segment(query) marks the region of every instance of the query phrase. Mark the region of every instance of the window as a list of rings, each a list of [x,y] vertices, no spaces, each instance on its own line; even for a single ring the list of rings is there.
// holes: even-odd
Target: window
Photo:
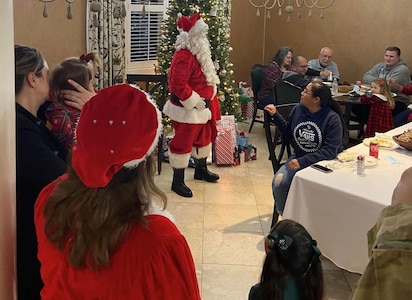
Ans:
[[[129,4],[125,27],[126,31],[126,73],[144,73],[149,74],[154,73],[154,64],[156,64],[157,51],[160,44],[161,28],[162,22],[166,16],[166,10],[169,0],[129,0]]]

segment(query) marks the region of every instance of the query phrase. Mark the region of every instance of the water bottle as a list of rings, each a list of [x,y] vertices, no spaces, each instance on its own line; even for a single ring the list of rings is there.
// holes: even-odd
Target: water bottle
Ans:
[[[332,95],[337,95],[338,91],[338,82],[336,77],[333,78],[332,87]]]

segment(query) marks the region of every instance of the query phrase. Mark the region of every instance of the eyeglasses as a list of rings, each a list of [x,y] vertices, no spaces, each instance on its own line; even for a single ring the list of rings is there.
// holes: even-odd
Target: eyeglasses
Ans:
[[[305,65],[299,65],[301,66],[297,65],[296,66],[296,67],[305,68],[309,67],[308,66],[307,64]]]
[[[309,95],[313,95],[313,92],[310,91],[305,88],[303,91],[304,93]]]

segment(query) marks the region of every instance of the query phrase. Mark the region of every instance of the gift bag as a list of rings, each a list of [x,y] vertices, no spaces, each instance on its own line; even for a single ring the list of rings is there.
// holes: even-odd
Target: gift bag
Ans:
[[[217,128],[218,130],[225,129],[229,131],[232,138],[232,142],[233,148],[236,144],[236,139],[237,135],[235,119],[234,115],[224,115],[220,117],[222,118],[221,119],[217,124]]]
[[[217,135],[214,145],[214,153],[215,161],[216,165],[232,165],[234,161],[234,156],[233,152],[234,152],[233,142],[230,131],[226,129],[219,129]]]
[[[243,118],[248,119],[252,119],[253,117],[254,108],[253,93],[250,87],[244,87],[243,84],[240,84],[240,88],[236,90],[239,95],[238,102],[239,100],[240,108],[240,113]]]

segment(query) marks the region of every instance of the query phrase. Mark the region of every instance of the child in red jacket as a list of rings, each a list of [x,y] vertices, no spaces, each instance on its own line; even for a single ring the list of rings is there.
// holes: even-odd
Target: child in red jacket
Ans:
[[[394,124],[391,110],[393,109],[395,105],[391,92],[387,83],[384,79],[376,79],[371,82],[371,95],[365,95],[367,94],[361,96],[361,102],[365,103],[370,105],[370,110],[367,122],[365,133],[365,137],[370,137],[375,136],[375,132],[382,133],[394,128]]]

